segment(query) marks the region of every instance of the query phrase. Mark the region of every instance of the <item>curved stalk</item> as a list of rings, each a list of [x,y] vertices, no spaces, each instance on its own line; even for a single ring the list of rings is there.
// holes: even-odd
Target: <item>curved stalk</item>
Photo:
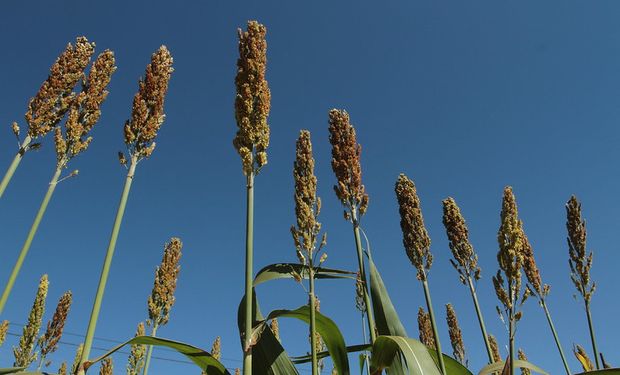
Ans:
[[[318,375],[318,367],[316,335],[316,308],[314,275],[314,270],[312,260],[310,260],[309,269],[309,291],[310,313],[310,337],[311,345],[312,367],[312,375]]]
[[[432,305],[428,284],[427,280],[424,280],[423,283],[424,290],[427,307],[429,314],[434,337],[437,354],[438,359],[441,372],[444,375],[448,375],[446,369],[444,361],[437,327],[434,312]]]
[[[2,313],[17,277],[20,271],[26,256],[46,210],[49,202],[57,185],[62,169],[61,167],[57,167],[55,172],[50,182],[46,193],[28,233],[26,240],[21,249],[20,253],[12,271],[6,286],[0,299],[0,314]]]
[[[153,345],[149,345],[144,367],[142,375],[147,375],[150,364],[151,359],[153,350]],[[153,328],[151,333],[151,337],[156,337],[156,334],[158,327],[157,323],[154,323]]]
[[[26,149],[30,144],[31,140],[32,140],[30,136],[26,136],[13,160],[5,174],[5,175],[0,183],[0,198],[1,198],[13,175],[14,174],[26,151]]]
[[[489,343],[486,329],[479,304],[477,297],[476,291],[472,281],[471,277],[468,277],[468,286],[470,290],[480,327],[488,356],[489,364],[493,364],[494,360],[491,348]]]
[[[130,166],[126,178],[124,187],[119,204],[108,246],[93,306],[90,317],[85,341],[81,356],[78,374],[84,374],[84,370],[82,369],[82,365],[89,357],[100,310],[115,248],[131,186],[138,161],[137,156],[132,156]]]
[[[246,252],[245,275],[245,318],[244,341],[244,352],[243,375],[252,375],[252,349],[250,345],[253,325],[253,246],[253,231],[254,201],[254,174],[252,171],[247,177],[247,190],[246,198],[247,202],[246,215]]]
[[[569,367],[561,345],[559,339],[558,335],[556,331],[544,298],[541,298],[540,302],[544,310],[549,325],[553,335],[554,339],[562,360],[567,375],[571,375],[572,374]]]
[[[590,302],[586,300],[585,305],[588,323],[592,345],[593,350],[595,359],[596,369],[600,369],[599,358],[599,354],[596,343],[595,338],[592,320],[590,310]]]
[[[353,207],[351,211],[356,248],[358,260],[358,264],[361,280],[362,278],[363,283],[364,301],[366,305],[366,313],[368,318],[369,336],[370,334],[371,345],[376,339],[376,333],[374,316],[368,290],[368,284],[365,271],[363,254],[357,215],[355,208]]]

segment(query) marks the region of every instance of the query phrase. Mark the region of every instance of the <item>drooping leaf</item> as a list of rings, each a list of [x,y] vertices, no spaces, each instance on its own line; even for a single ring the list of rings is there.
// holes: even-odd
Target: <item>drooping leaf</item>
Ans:
[[[361,344],[357,345],[347,346],[346,349],[348,353],[359,352],[372,349],[370,344]],[[301,356],[291,357],[291,360],[296,364],[301,364],[311,362],[312,358],[311,354]],[[317,354],[317,358],[320,359],[325,358],[329,356],[329,351],[322,351]]]
[[[491,374],[501,371],[504,367],[504,361],[498,361],[488,365],[484,367],[479,371],[478,375],[482,375]],[[514,360],[515,368],[526,368],[540,374],[547,375],[549,374],[537,366],[526,361],[522,360]]]
[[[182,354],[202,369],[208,375],[230,375],[225,366],[216,359],[208,352],[194,346],[180,342],[157,337],[145,336],[137,336],[113,348],[109,351],[101,356],[91,360],[86,361],[84,364],[85,371],[94,364],[104,359],[125,346],[134,344],[160,346],[171,348]]]
[[[254,280],[254,286],[271,280],[280,279],[295,278],[295,274],[304,279],[308,279],[309,275],[308,270],[308,266],[292,263],[277,263],[265,267],[258,272]],[[315,279],[351,279],[355,280],[355,273],[349,271],[324,268],[316,268]]]
[[[256,375],[299,375],[298,371],[280,343],[269,328],[265,328],[262,332],[256,343],[252,346],[252,372]],[[257,302],[256,292],[254,291],[253,305],[254,327],[264,320]],[[245,323],[244,320],[245,296],[239,305],[238,314],[238,325],[240,334],[244,332]],[[244,345],[243,339],[240,336],[242,349]]]
[[[393,370],[392,365],[398,363],[394,360],[400,358],[408,369],[408,374],[413,375],[441,375],[441,372],[426,347],[420,342],[411,338],[399,336],[379,336],[376,340],[372,349],[371,364],[371,374],[380,374],[383,369],[388,369],[388,371],[394,374],[402,374]],[[461,375],[457,373],[453,375]]]
[[[315,315],[316,328],[327,348],[331,358],[337,370],[339,375],[349,375],[350,371],[348,361],[347,350],[344,339],[337,325],[330,319],[317,311]],[[276,310],[271,312],[264,321],[267,321],[276,318],[286,317],[298,319],[310,324],[310,310],[309,306],[305,305],[293,310]]]
[[[445,354],[443,354],[444,363],[446,367],[446,371],[450,374],[472,374],[468,369],[455,359]],[[435,361],[438,365],[437,351],[431,348],[427,348],[431,356]]]

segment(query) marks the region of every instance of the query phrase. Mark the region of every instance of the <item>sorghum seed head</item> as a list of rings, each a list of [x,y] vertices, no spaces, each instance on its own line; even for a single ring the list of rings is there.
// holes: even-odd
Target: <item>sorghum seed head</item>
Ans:
[[[419,337],[421,342],[426,346],[430,348],[435,349],[435,341],[432,329],[430,317],[428,313],[427,314],[421,306],[418,311],[418,317]]]
[[[533,290],[539,297],[544,298],[549,289],[548,290],[548,286],[542,284],[542,281],[539,270],[536,263],[533,252],[533,249],[526,235],[523,235],[523,241],[524,259],[523,268],[525,272],[526,277]]]
[[[58,375],[66,375],[67,373],[67,366],[66,362],[62,362],[62,363],[58,371]]]
[[[19,342],[19,346],[13,348],[14,357],[15,357],[14,367],[27,367],[36,359],[37,355],[33,352],[42,323],[42,319],[45,309],[45,303],[48,291],[49,284],[47,275],[43,275],[40,280],[37,292],[28,320],[27,325],[23,327],[23,332]]]
[[[19,137],[20,132],[20,128],[17,123],[18,122],[13,122],[12,125],[12,130],[15,136],[18,137]]]
[[[49,354],[55,352],[58,346],[58,343],[62,336],[67,317],[72,303],[72,293],[69,291],[62,295],[58,303],[52,319],[47,324],[46,332],[40,338],[38,343],[40,348],[41,356],[45,357]]]
[[[112,358],[108,357],[103,360],[102,360],[100,369],[99,374],[100,375],[113,375],[113,365]]]
[[[469,240],[468,229],[458,206],[452,197],[443,200],[443,221],[449,242],[449,246],[456,261],[457,266],[457,270],[471,278],[479,279],[480,275],[480,268],[478,265],[478,257],[473,248]]]
[[[127,367],[127,375],[140,375],[145,364],[146,345],[138,344],[132,344],[130,350],[130,354]],[[143,336],[145,335],[145,327],[143,322],[140,322],[137,327],[137,329],[134,337]]]
[[[492,356],[494,362],[498,362],[502,361],[502,357],[501,357],[496,339],[493,335],[489,335],[487,336],[491,350]]]
[[[520,348],[518,350],[518,359],[520,360],[527,361],[527,358],[524,351]],[[521,368],[521,375],[531,375],[531,371],[529,369],[525,368]]]
[[[432,264],[432,255],[430,252],[430,238],[425,227],[420,205],[420,201],[413,181],[403,174],[400,174],[395,186],[395,190],[399,206],[400,217],[401,217],[400,223],[403,235],[403,243],[407,254],[411,262],[417,269],[417,278],[420,280],[426,280],[426,271],[429,270]]]
[[[280,341],[279,324],[277,318],[275,318],[271,320],[270,324],[270,328],[275,338],[279,341]]]
[[[267,120],[269,114],[271,97],[268,83],[265,78],[267,58],[266,26],[254,21],[248,21],[246,32],[238,28],[239,46],[239,57],[237,61],[237,74],[235,80],[236,89],[235,108],[235,116],[238,129],[233,142],[235,148],[241,157],[244,174],[257,173],[267,162],[266,150],[269,144],[270,129]]]
[[[451,304],[446,304],[447,318],[447,322],[449,330],[449,334],[453,351],[454,358],[456,358],[461,364],[466,365],[465,353],[465,349],[461,330],[459,326],[458,321],[455,310]]]
[[[221,339],[218,335],[212,345],[211,352],[212,357],[219,361],[221,358]]]
[[[586,302],[589,302],[595,289],[595,285],[590,278],[590,271],[593,259],[593,252],[587,253],[586,244],[586,238],[587,234],[585,221],[582,217],[581,210],[581,205],[575,196],[571,196],[566,205],[567,217],[566,225],[568,234],[567,240],[569,249],[569,264],[571,271],[571,278],[575,286]]]
[[[83,344],[81,342],[76,350],[76,353],[74,359],[71,369],[71,375],[75,374],[78,370],[80,363],[84,345]]]
[[[179,238],[171,238],[170,242],[166,243],[161,264],[157,268],[155,274],[154,286],[151,295],[148,299],[149,319],[149,325],[156,325],[160,326],[168,323],[170,311],[175,301],[174,295],[180,268],[179,262],[181,255],[182,243]]]
[[[331,164],[337,180],[334,190],[338,198],[345,207],[352,211],[357,211],[361,217],[367,210],[369,199],[361,180],[362,178],[360,158],[361,154],[361,147],[357,142],[355,129],[350,122],[349,115],[345,110],[332,109],[329,113],[329,139],[332,146],[332,159]]]
[[[8,320],[5,320],[0,323],[0,345],[1,347],[6,338],[7,332],[8,332],[9,322]]]

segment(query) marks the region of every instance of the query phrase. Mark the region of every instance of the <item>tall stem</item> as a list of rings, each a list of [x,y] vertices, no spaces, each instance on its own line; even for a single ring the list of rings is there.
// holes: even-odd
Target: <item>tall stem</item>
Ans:
[[[119,204],[108,246],[104,263],[101,273],[95,299],[91,313],[84,345],[83,350],[81,354],[80,367],[78,374],[83,374],[82,364],[88,359],[92,345],[99,314],[114,252],[130,190],[138,161],[136,156],[132,156],[129,170],[127,174],[124,187]]]
[[[351,211],[356,248],[358,260],[358,265],[360,274],[363,284],[364,301],[366,305],[366,313],[368,318],[369,336],[370,334],[371,345],[376,340],[375,323],[372,306],[369,295],[367,278],[365,271],[363,254],[359,228],[359,224],[357,214],[354,206]]]
[[[311,344],[312,366],[312,375],[318,375],[318,364],[316,342],[316,308],[314,280],[314,270],[312,262],[312,259],[310,259],[309,268],[309,280],[310,288],[309,292],[310,312],[310,340]]]
[[[0,183],[0,198],[1,198],[13,175],[25,153],[27,148],[32,140],[30,136],[26,136],[13,160],[5,174],[5,175]]]
[[[361,317],[363,338],[363,342],[366,343],[366,331],[365,326],[366,328],[364,316],[365,318],[364,312],[362,312]],[[370,375],[370,370],[368,356],[368,351],[365,351],[364,358],[364,360],[366,368],[367,375]]]
[[[19,254],[19,256],[14,266],[6,286],[0,299],[0,314],[2,313],[20,270],[42,219],[47,208],[49,202],[57,185],[58,180],[62,170],[59,166],[56,170],[50,182],[46,193],[37,213]]]
[[[515,375],[515,347],[514,343],[515,329],[515,317],[514,308],[510,308],[509,325],[509,351],[510,371],[510,375]]]
[[[437,327],[434,312],[432,305],[430,293],[427,280],[423,280],[423,284],[426,302],[431,322],[436,347],[437,355],[441,372],[444,375],[448,375],[446,371],[445,365],[444,361]]]
[[[599,354],[596,343],[595,338],[592,320],[590,310],[590,303],[587,299],[585,302],[585,306],[586,310],[588,323],[593,350],[595,359],[596,367],[597,370],[601,368],[599,362]]]
[[[246,197],[247,201],[246,222],[246,252],[245,275],[245,312],[244,347],[244,358],[243,371],[244,375],[252,375],[252,349],[250,345],[253,325],[253,235],[254,197],[254,174],[252,171],[247,177],[247,193]]]
[[[482,333],[485,346],[488,356],[489,362],[490,364],[494,362],[494,360],[487,333],[483,318],[477,297],[476,291],[472,281],[471,277],[467,277],[468,284],[471,294],[475,308],[480,327]]]
[[[152,354],[153,350],[153,345],[149,345],[147,354],[143,371],[143,375],[147,375],[150,364]],[[151,333],[151,337],[156,337],[156,333],[158,328],[158,324],[154,322],[153,328]]]
[[[544,310],[549,325],[553,334],[554,339],[562,360],[567,375],[572,375],[569,367],[561,345],[559,339],[558,335],[553,324],[551,316],[547,307],[545,299],[541,298],[540,302]]]

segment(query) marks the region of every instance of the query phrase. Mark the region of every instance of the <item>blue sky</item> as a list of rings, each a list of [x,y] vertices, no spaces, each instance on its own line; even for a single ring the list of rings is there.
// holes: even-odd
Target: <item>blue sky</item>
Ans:
[[[599,286],[591,302],[599,348],[611,364],[620,365],[613,334],[620,331],[614,279],[620,258],[614,244],[620,223],[617,172],[620,108],[620,4],[614,1],[434,2],[430,1],[358,2],[116,2],[9,2],[0,6],[0,40],[4,53],[0,70],[0,125],[0,167],[8,165],[16,150],[9,124],[22,121],[28,99],[33,96],[65,44],[81,34],[96,42],[98,51],[114,49],[118,66],[89,150],[71,162],[80,177],[63,182],[57,189],[2,318],[24,324],[41,274],[50,274],[49,317],[60,294],[71,288],[75,301],[64,341],[77,344],[84,333],[125,173],[115,154],[124,148],[121,125],[130,114],[132,96],[152,52],[165,43],[176,61],[166,104],[167,119],[159,135],[154,156],[139,165],[122,228],[96,335],[107,340],[123,340],[133,335],[137,323],[147,317],[146,301],[165,241],[179,235],[185,243],[176,303],[169,323],[158,334],[209,349],[215,336],[222,335],[224,364],[240,368],[241,353],[236,325],[237,306],[243,292],[244,182],[239,158],[231,144],[236,129],[233,114],[235,62],[237,57],[236,28],[255,18],[268,27],[268,78],[272,94],[270,161],[256,181],[255,269],[275,262],[296,260],[288,228],[294,223],[292,168],[295,140],[301,128],[312,131],[322,209],[320,220],[329,237],[327,266],[353,270],[356,265],[352,234],[333,191],[327,125],[328,109],[341,108],[348,110],[362,146],[363,179],[371,198],[363,225],[372,242],[374,257],[410,336],[417,337],[416,311],[424,302],[422,290],[404,252],[393,185],[400,171],[416,181],[435,259],[429,278],[435,308],[443,321],[445,303],[453,303],[461,322],[471,370],[475,372],[484,365],[485,355],[470,298],[448,261],[450,255],[441,218],[441,199],[453,195],[467,219],[473,243],[479,255],[483,278],[477,285],[488,328],[505,347],[507,334],[495,313],[496,300],[490,278],[496,271],[497,233],[503,186],[513,185],[527,234],[533,245],[544,281],[553,287],[548,303],[574,372],[580,368],[569,351],[574,342],[590,349],[584,310],[569,279],[564,205],[572,193],[580,197],[588,226],[589,246],[595,253],[592,276]],[[7,278],[52,175],[55,161],[51,136],[46,138],[41,152],[28,154],[0,202],[3,260],[0,266],[0,283]],[[526,303],[516,339],[533,363],[555,374],[563,369],[541,310],[533,301]],[[339,324],[349,345],[361,342],[352,283],[317,282],[322,311]],[[281,281],[258,287],[263,312],[278,308],[295,308],[305,303],[306,295],[294,282]],[[308,348],[306,326],[294,321],[280,322],[285,346],[292,356],[304,353]],[[198,369],[182,363],[154,359],[151,374],[198,373]],[[72,361],[74,348],[67,344],[51,357],[54,371],[63,359]],[[17,341],[12,336],[0,350],[0,367],[12,364],[11,346]],[[445,352],[450,352],[447,330],[442,324],[440,332]],[[116,372],[123,372],[126,355],[115,355]],[[156,356],[184,360],[174,353],[156,350]],[[114,343],[99,339],[94,346],[108,348]]]

